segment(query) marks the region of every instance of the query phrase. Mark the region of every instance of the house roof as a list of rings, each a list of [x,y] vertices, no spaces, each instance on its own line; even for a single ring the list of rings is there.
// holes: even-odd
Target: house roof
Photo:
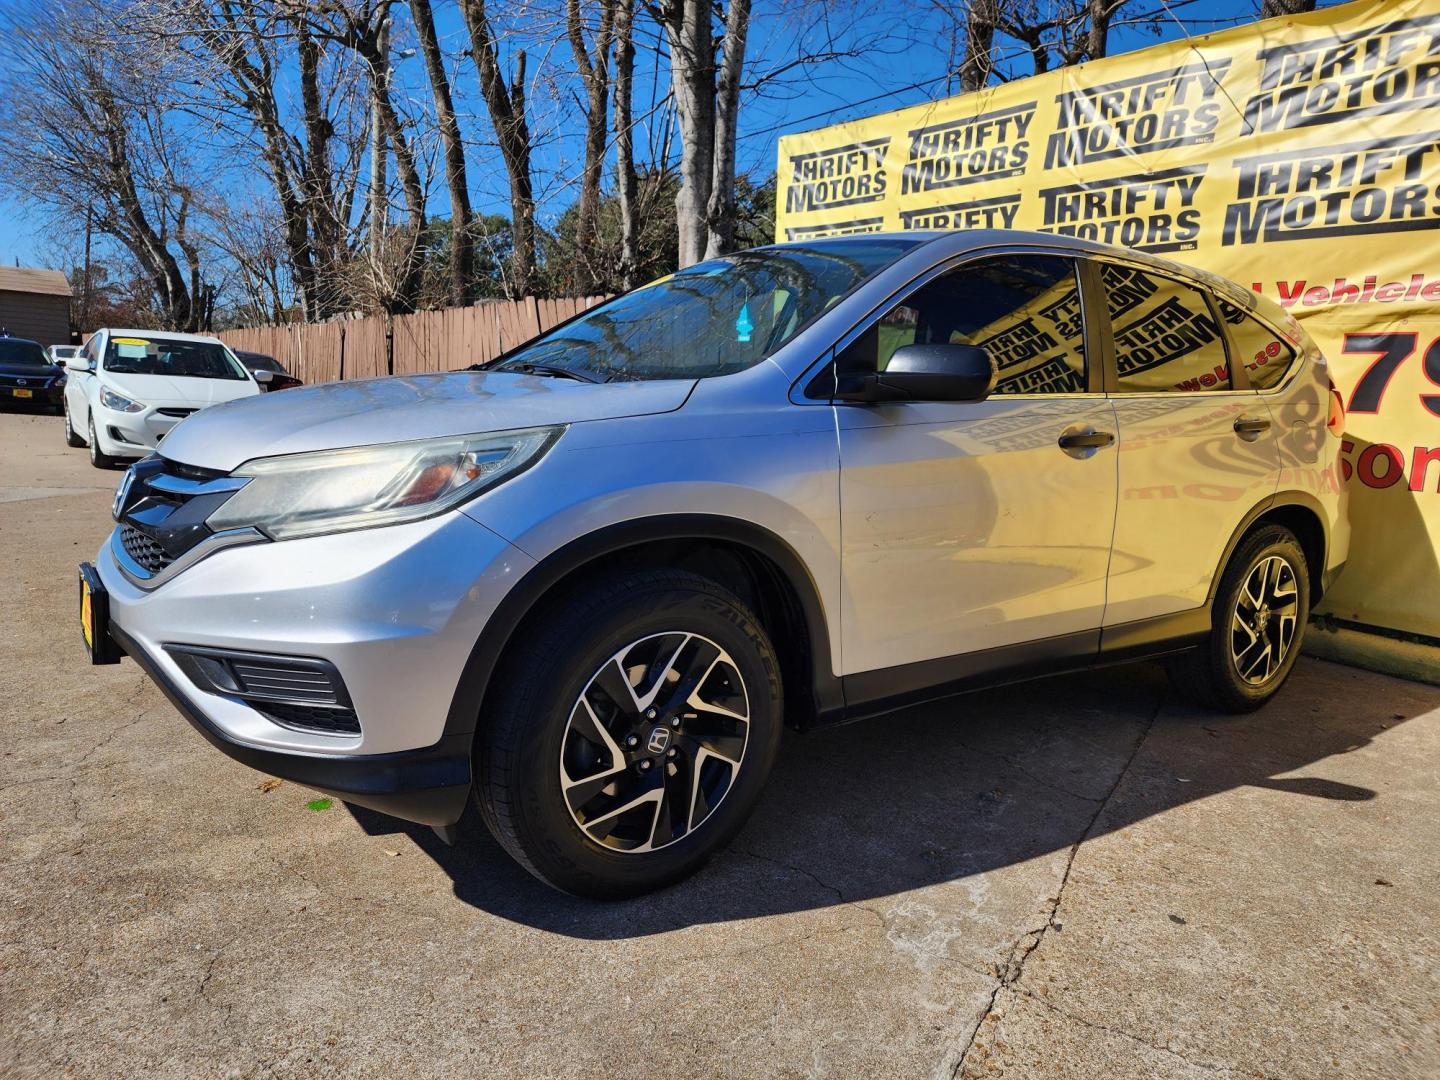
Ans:
[[[62,271],[0,266],[0,291],[7,291],[70,297],[72,290],[65,275]]]

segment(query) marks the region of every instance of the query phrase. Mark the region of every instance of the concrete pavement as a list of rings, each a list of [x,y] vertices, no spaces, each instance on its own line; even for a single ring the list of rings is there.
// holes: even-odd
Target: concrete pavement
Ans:
[[[0,1066],[3,1076],[485,1076],[1440,1077],[1440,690],[1305,658],[1279,700],[1248,718],[1211,716],[1176,698],[1158,668],[1144,665],[1008,688],[788,741],[765,800],[735,845],[692,881],[640,901],[601,906],[556,895],[514,867],[473,820],[454,850],[428,832],[340,804],[311,811],[312,791],[266,779],[223,757],[196,735],[133,665],[87,668],[76,628],[74,566],[103,540],[116,473],[99,473],[63,442],[59,418],[0,413],[0,546],[10,575],[0,615]]]

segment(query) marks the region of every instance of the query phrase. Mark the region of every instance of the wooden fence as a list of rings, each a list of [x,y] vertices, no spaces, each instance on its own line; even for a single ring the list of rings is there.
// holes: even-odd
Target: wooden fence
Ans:
[[[388,318],[377,316],[320,323],[264,326],[224,331],[216,334],[233,349],[269,354],[307,383],[376,377],[383,375],[458,370],[493,358],[607,298],[597,297],[543,299],[528,297],[518,301],[485,301],[470,307],[438,310]]]

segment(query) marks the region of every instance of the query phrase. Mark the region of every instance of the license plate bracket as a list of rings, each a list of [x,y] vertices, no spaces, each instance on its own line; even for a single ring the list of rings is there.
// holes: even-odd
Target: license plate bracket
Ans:
[[[109,633],[109,617],[108,594],[93,565],[87,562],[80,564],[78,570],[79,612],[83,642],[92,665],[104,665],[120,663],[123,653]]]

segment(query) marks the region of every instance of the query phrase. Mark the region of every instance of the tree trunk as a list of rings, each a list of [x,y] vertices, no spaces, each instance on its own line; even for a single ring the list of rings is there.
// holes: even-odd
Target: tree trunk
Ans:
[[[1261,19],[1305,13],[1315,10],[1315,0],[1262,0],[1260,15]]]
[[[524,82],[526,57],[523,51],[516,52],[513,78],[508,86],[499,65],[496,42],[485,7],[485,0],[461,0],[461,8],[472,42],[472,51],[483,94],[507,172],[511,197],[513,251],[508,292],[513,298],[528,295],[534,285],[535,255],[534,199],[530,163],[531,144],[526,111]]]
[[[621,258],[619,273],[622,288],[628,290],[635,287],[638,262],[636,243],[637,222],[633,130],[633,72],[635,51],[633,37],[634,0],[617,0],[615,30],[614,121],[616,137],[617,185],[621,230]]]
[[[658,12],[666,30],[671,56],[672,86],[681,137],[681,186],[676,199],[679,267],[685,267],[703,259],[708,241],[708,211],[714,178],[715,128],[715,67],[710,5],[702,0],[665,0]]]
[[[383,247],[385,229],[388,222],[388,157],[381,106],[382,97],[388,101],[388,63],[377,63],[368,55],[370,76],[369,135],[370,173],[368,206],[370,242],[372,249],[378,251]],[[372,47],[381,54],[388,55],[388,40],[387,21],[382,18]]]
[[[726,14],[723,56],[716,86],[713,179],[707,210],[707,234],[706,257],[711,258],[733,251],[736,222],[735,186],[736,142],[740,85],[743,69],[750,12],[750,0],[730,0]]]
[[[961,92],[971,92],[983,88],[987,83],[994,67],[993,46],[998,13],[996,9],[997,0],[972,0],[967,12],[965,54],[958,72]]]
[[[1088,0],[1089,21],[1086,38],[1086,57],[1091,61],[1107,56],[1109,29],[1111,18],[1118,5],[1114,0]]]
[[[451,208],[450,267],[451,301],[456,307],[471,303],[474,279],[474,239],[471,226],[471,212],[463,144],[429,0],[409,0],[432,90],[444,156]]]
[[[616,4],[614,0],[600,0],[600,17],[592,57],[585,44],[579,0],[567,0],[566,15],[567,31],[575,61],[586,90],[587,98],[585,154],[576,220],[576,268],[575,287],[579,295],[588,295],[598,291],[594,252],[598,228],[601,180],[606,148],[611,38]]]
[[[333,133],[332,124],[325,112],[319,86],[320,47],[301,19],[296,25],[303,122],[306,144],[301,166],[302,204],[310,235],[310,251],[305,260],[314,264],[305,275],[310,287],[302,293],[307,321],[327,318],[339,308],[340,291],[334,281],[340,267],[344,227],[337,215],[329,146]]]

